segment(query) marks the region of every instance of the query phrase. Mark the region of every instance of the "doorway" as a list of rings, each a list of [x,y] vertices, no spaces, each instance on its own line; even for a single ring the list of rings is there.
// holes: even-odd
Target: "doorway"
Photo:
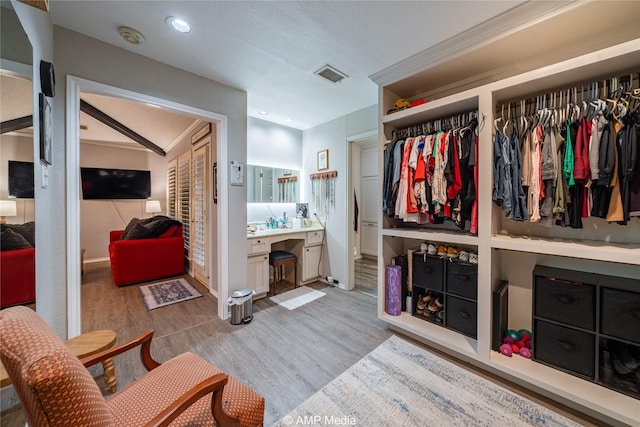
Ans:
[[[79,78],[69,76],[67,80],[67,141],[75,141],[68,145],[67,158],[67,200],[69,216],[68,221],[67,256],[69,260],[80,260],[79,216],[80,198],[79,172],[80,168],[80,139],[79,130],[80,92],[88,92],[100,95],[153,104],[186,115],[212,123],[216,133],[211,136],[216,142],[216,153],[211,155],[220,162],[226,163],[227,155],[226,135],[227,129],[227,117],[218,114],[192,107]],[[218,235],[213,244],[218,249],[209,252],[210,256],[208,265],[216,266],[216,277],[211,280],[210,292],[218,298],[218,313],[223,316],[228,290],[224,284],[228,283],[228,258],[224,249],[228,244],[228,218],[223,209],[218,216],[211,215],[208,219],[217,223],[211,224],[209,230],[219,230]],[[81,333],[80,262],[69,262],[67,268],[68,286],[68,336],[76,336]],[[218,197],[220,202],[225,202],[229,199],[225,186],[221,185]],[[207,200],[214,200],[211,196]]]
[[[378,270],[377,248],[378,236],[378,200],[380,196],[378,174],[378,159],[377,138],[373,136],[368,136],[351,142],[351,177],[350,181],[353,189],[351,197],[352,214],[351,244],[350,249],[354,288],[369,295],[377,296]]]

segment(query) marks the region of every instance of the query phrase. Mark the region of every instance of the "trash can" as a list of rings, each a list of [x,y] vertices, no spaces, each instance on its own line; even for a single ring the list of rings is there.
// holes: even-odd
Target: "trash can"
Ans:
[[[248,289],[241,289],[232,293],[232,295],[228,298],[227,302],[230,312],[230,323],[234,325],[250,323],[253,318],[252,307],[253,294],[255,296],[255,291]]]

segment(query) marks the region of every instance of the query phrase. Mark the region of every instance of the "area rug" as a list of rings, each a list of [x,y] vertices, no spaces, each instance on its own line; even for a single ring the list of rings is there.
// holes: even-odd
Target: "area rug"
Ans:
[[[162,307],[204,296],[196,288],[191,285],[183,278],[178,278],[148,285],[144,285],[139,288],[144,300],[147,310],[151,310]]]
[[[540,405],[488,381],[398,337],[392,336],[365,357],[276,423],[275,426],[311,425],[410,426],[580,426],[571,420]]]
[[[271,301],[289,310],[293,310],[301,306],[311,302],[327,294],[325,293],[305,286],[300,287],[284,293],[270,297]]]

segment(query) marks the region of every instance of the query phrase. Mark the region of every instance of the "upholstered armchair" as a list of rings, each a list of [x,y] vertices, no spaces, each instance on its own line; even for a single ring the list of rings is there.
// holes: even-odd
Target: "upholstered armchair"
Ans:
[[[202,426],[259,426],[263,423],[264,399],[250,388],[192,353],[184,353],[161,364],[151,358],[150,349],[153,331],[149,330],[130,341],[81,360],[74,356],[57,336],[33,310],[23,306],[7,308],[0,312],[1,359],[11,379],[31,426],[163,426],[173,422],[177,425]],[[142,362],[149,372],[107,400],[104,399],[98,386],[86,368],[105,359],[112,357],[139,346]]]

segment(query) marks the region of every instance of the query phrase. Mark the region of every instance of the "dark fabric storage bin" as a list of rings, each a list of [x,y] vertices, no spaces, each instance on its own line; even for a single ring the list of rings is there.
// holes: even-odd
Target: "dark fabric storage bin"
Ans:
[[[446,292],[475,300],[477,299],[477,265],[473,264],[453,261],[446,263]]]
[[[445,307],[445,312],[446,326],[451,329],[453,329],[475,339],[477,336],[477,305],[475,302],[462,299],[452,296],[447,296],[444,307]]]
[[[442,258],[435,256],[431,256],[424,253],[413,253],[413,267],[412,271],[413,279],[413,285],[437,291],[443,291],[444,273],[444,262]]]
[[[595,287],[591,285],[587,285],[579,283],[560,280],[553,280],[546,277],[536,276],[535,281],[535,308],[534,315],[538,317],[543,317],[547,319],[590,330],[595,330]]]
[[[636,293],[608,288],[602,288],[601,301],[601,333],[607,335],[635,342],[640,344],[640,293]]]
[[[595,334],[585,332],[557,325],[540,320],[536,320],[534,324],[533,339],[533,350],[534,360],[539,361],[575,374],[581,375],[593,380],[595,375]]]

